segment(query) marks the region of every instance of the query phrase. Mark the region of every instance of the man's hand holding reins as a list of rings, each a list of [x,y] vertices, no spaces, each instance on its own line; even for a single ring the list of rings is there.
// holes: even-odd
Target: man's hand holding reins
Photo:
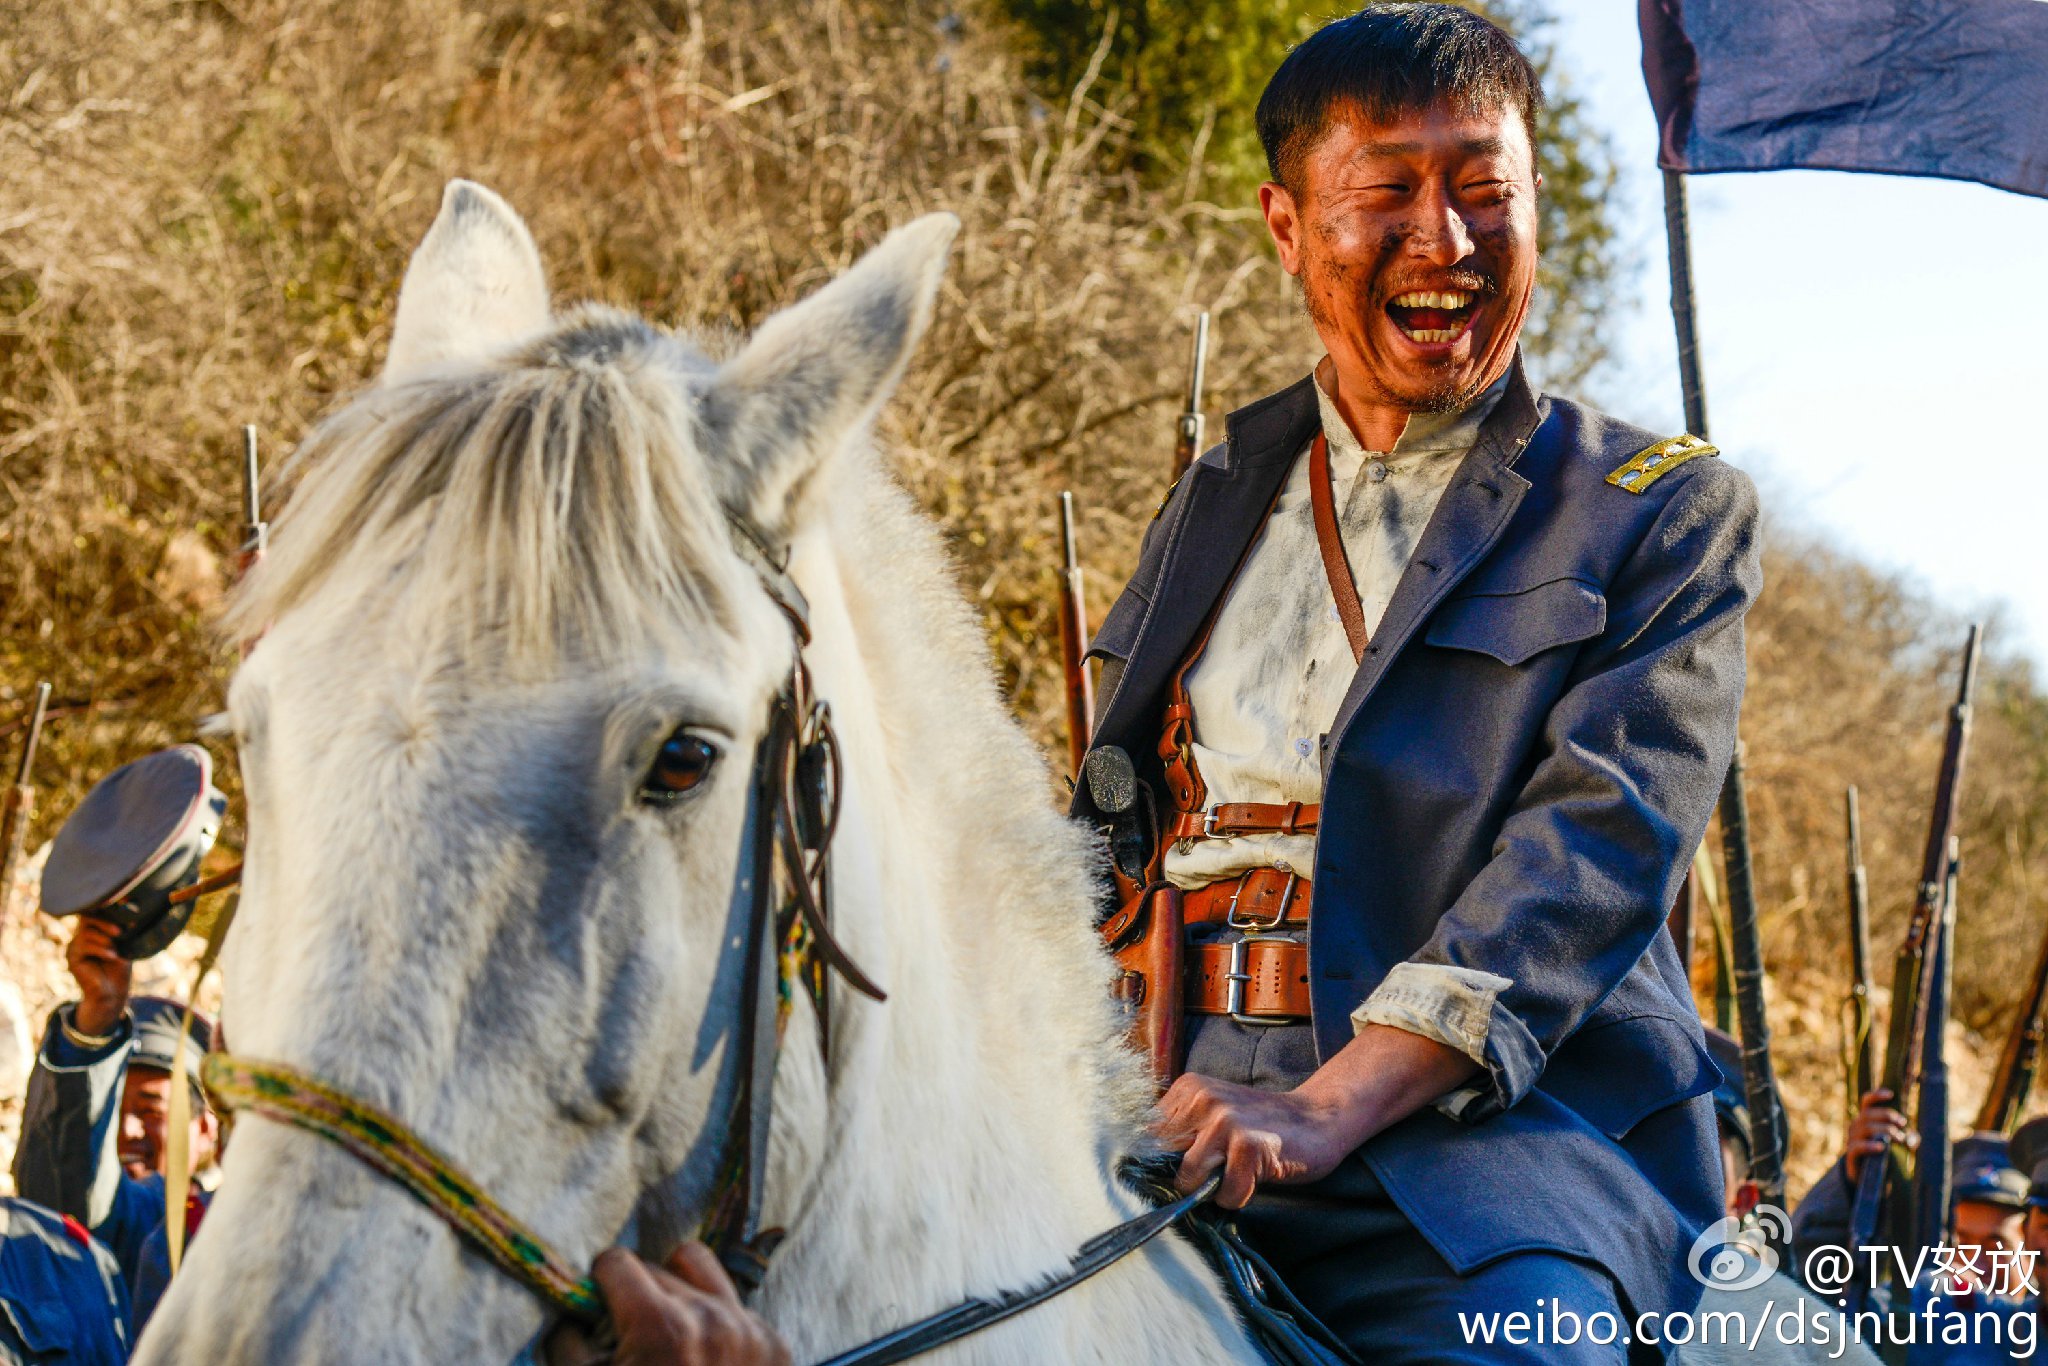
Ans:
[[[598,1257],[592,1270],[616,1331],[617,1345],[607,1352],[571,1326],[558,1329],[549,1339],[545,1361],[551,1366],[789,1366],[791,1356],[787,1345],[767,1323],[746,1309],[716,1256],[700,1242],[680,1246],[661,1267],[652,1266],[624,1249],[610,1249]]]
[[[1264,1091],[1190,1073],[1179,1077],[1161,1099],[1154,1134],[1184,1154],[1176,1184],[1190,1192],[1220,1167],[1224,1175],[1215,1200],[1226,1208],[1243,1208],[1260,1184],[1304,1184],[1327,1176],[1367,1139],[1453,1090],[1478,1069],[1470,1059],[1450,1047],[1398,1028],[1371,1024],[1296,1089],[1284,1092]]]

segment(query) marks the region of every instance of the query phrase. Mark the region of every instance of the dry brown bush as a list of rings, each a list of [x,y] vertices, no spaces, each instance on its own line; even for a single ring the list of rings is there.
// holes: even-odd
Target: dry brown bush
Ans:
[[[39,677],[54,681],[60,707],[42,762],[38,844],[96,776],[145,749],[185,737],[218,702],[229,659],[205,625],[237,538],[238,425],[259,423],[274,460],[325,407],[376,369],[404,262],[451,175],[488,182],[529,216],[561,297],[595,297],[689,325],[742,329],[836,273],[892,224],[943,207],[965,222],[938,322],[886,423],[910,485],[947,528],[1018,712],[1053,752],[1060,707],[1054,603],[1057,489],[1078,490],[1096,611],[1119,583],[1163,488],[1187,328],[1200,308],[1216,314],[1211,411],[1251,398],[1306,368],[1313,343],[1247,209],[1207,202],[1201,177],[1161,187],[1112,170],[1120,122],[1084,89],[1050,104],[1028,92],[1005,32],[969,3],[806,0],[766,8],[735,0],[209,0],[0,0],[0,529],[0,715]],[[1834,1105],[1824,1022],[1840,945],[1833,926],[1839,783],[1864,784],[1881,938],[1891,935],[1909,884],[1946,684],[1930,648],[1961,632],[1883,577],[1813,546],[1785,546],[1758,616],[1749,734],[1763,890],[1795,1092],[1810,1110]],[[2008,666],[1981,738],[1962,979],[1972,1020],[1993,1021],[2031,928],[2025,869],[2040,866],[2047,741],[2031,682]],[[1817,1171],[1829,1122],[1816,1121],[1799,1169]]]

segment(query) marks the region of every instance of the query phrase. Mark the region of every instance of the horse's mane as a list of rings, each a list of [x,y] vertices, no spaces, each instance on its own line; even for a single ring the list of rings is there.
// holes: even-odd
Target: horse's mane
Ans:
[[[237,593],[222,624],[233,637],[247,639],[316,593],[359,593],[401,580],[405,625],[419,643],[447,642],[468,652],[488,646],[498,664],[520,673],[569,655],[592,662],[622,658],[657,629],[706,618],[728,626],[731,598],[715,547],[730,543],[715,474],[694,446],[688,389],[712,364],[661,331],[617,310],[588,305],[565,316],[547,333],[479,367],[434,372],[367,390],[321,422],[301,445],[286,474],[297,482],[264,561]]]

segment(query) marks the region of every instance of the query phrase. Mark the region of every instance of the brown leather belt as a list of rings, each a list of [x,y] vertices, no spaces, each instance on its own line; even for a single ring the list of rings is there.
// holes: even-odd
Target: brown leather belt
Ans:
[[[1313,887],[1309,880],[1278,869],[1259,867],[1237,878],[1223,880],[1183,893],[1183,923],[1191,928],[1198,925],[1215,925],[1252,932],[1276,930],[1284,926],[1307,929]]]
[[[1231,837],[1240,835],[1274,833],[1316,833],[1319,821],[1319,804],[1297,802],[1284,804],[1244,803],[1222,803],[1205,810],[1193,810],[1176,814],[1169,824],[1166,836],[1169,840]]]
[[[1227,1014],[1241,1020],[1265,1023],[1308,1020],[1311,1016],[1307,944],[1296,936],[1307,929],[1312,885],[1297,875],[1273,869],[1256,869],[1242,876],[1183,893],[1184,924],[1224,926],[1244,932],[1236,942],[1191,944],[1186,949],[1183,1010],[1199,1014]]]
[[[1311,1019],[1307,944],[1287,937],[1253,935],[1229,944],[1190,945],[1186,961],[1184,1010],[1198,1014],[1227,1014],[1242,1020],[1270,1023]]]

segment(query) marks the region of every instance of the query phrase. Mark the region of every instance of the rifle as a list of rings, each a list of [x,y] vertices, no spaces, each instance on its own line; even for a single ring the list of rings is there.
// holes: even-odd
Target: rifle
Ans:
[[[2048,934],[2044,934],[2029,985],[2003,1046],[1986,1098],[1973,1126],[1979,1132],[2010,1133],[2024,1109],[2035,1075],[2044,1035],[2043,1005],[2048,1003]]]
[[[1689,984],[1696,943],[1695,932],[1699,900],[1699,891],[1692,867],[1689,863],[1674,904],[1667,918],[1667,928],[1672,938]]]
[[[1750,1178],[1758,1188],[1759,1202],[1783,1208],[1785,1188],[1784,1153],[1787,1123],[1770,1056],[1770,1038],[1757,905],[1754,888],[1742,748],[1739,742],[1722,790],[1719,809],[1722,829],[1730,952],[1742,1050],[1745,1095],[1752,1120]],[[1767,1220],[1763,1230],[1782,1258],[1785,1229]]]
[[[1853,784],[1846,789],[1845,806],[1847,844],[1847,898],[1852,981],[1848,1001],[1851,1034],[1848,1052],[1849,1112],[1852,1119],[1860,1108],[1861,1097],[1873,1087],[1876,1071],[1869,938],[1869,914],[1867,876],[1861,850],[1858,790]]]
[[[30,779],[34,760],[46,717],[51,685],[45,681],[37,685],[14,783],[0,799],[0,911],[4,911],[15,873],[22,857],[28,827],[33,811],[35,791]]]
[[[1921,1077],[1931,976],[1940,955],[1933,949],[1944,913],[1946,871],[1964,770],[1982,627],[1973,623],[1966,642],[1957,697],[1950,711],[1919,882],[1906,934],[1896,956],[1882,1085],[1900,1103],[1917,1093]],[[1889,1147],[1861,1161],[1849,1227],[1849,1245],[1852,1250],[1876,1245],[1882,1225],[1898,1223],[1900,1206],[1893,1200],[1896,1162],[1903,1170],[1909,1154]],[[1872,1287],[1858,1277],[1848,1287],[1847,1311],[1852,1318],[1866,1308]],[[1903,1246],[1907,1239],[1895,1237],[1893,1244]]]
[[[258,433],[255,425],[249,423],[243,427],[244,443],[243,486],[244,541],[237,555],[237,575],[245,575],[261,558],[267,548],[267,523],[262,519],[260,505],[258,450]]]
[[[1695,852],[1689,876],[1698,887],[1712,934],[1714,977],[1714,1028],[1732,1037],[1736,1032],[1734,998],[1732,989],[1733,971],[1729,951],[1727,926],[1719,884],[1707,846],[1703,843]]]
[[[1942,911],[1924,1014],[1923,1070],[1916,1114],[1919,1145],[1916,1155],[1914,1247],[1933,1249],[1944,1243],[1950,1204],[1952,1147],[1949,1135],[1949,1075],[1946,1060],[1945,1028],[1950,1012],[1960,856],[1958,837],[1950,836]]]
[[[1205,310],[1198,317],[1192,348],[1189,383],[1183,411],[1178,417],[1173,474],[1177,481],[1201,452],[1204,434],[1205,420],[1202,410],[1202,392],[1204,384],[1209,331],[1209,315]]]
[[[1064,576],[1060,600],[1060,635],[1065,685],[1070,771],[1078,777],[1088,751],[1092,728],[1093,701],[1091,681],[1087,669],[1088,631],[1082,576],[1078,560],[1072,493],[1061,492],[1060,505]]]

